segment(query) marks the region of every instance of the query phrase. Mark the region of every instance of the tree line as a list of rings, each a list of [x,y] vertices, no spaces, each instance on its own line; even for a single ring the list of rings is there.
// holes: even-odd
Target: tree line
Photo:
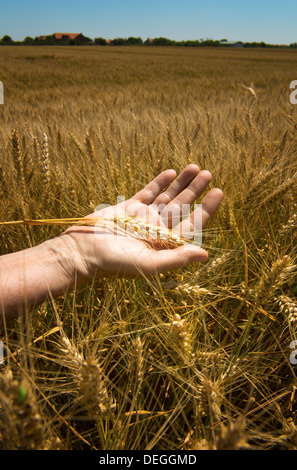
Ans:
[[[62,41],[57,40],[53,35],[46,36],[44,40],[39,37],[34,37],[26,36],[23,41],[15,41],[8,35],[4,35],[0,40],[0,45],[55,45],[59,44],[64,45],[73,45],[90,44],[104,46],[122,46],[126,45],[151,46],[173,46],[196,47],[223,47],[229,45],[226,39],[219,40],[207,39],[187,40],[177,41],[163,37],[151,38],[144,40],[140,37],[133,37],[123,38],[119,37],[109,40],[101,37],[97,37],[93,39],[88,38],[83,42],[77,39],[73,39],[69,38]],[[273,48],[282,47],[297,48],[297,42],[286,45],[279,45],[266,43],[262,41],[263,42],[242,42],[242,47],[256,48],[259,47]]]

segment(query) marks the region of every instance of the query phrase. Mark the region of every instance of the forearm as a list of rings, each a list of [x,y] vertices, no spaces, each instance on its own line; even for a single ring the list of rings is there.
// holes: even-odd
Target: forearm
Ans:
[[[54,298],[74,288],[77,278],[81,281],[81,277],[76,269],[75,257],[71,252],[71,242],[67,238],[67,245],[63,236],[45,242],[37,246],[32,248],[0,257],[0,318],[3,314],[8,319],[12,318],[39,305],[51,296]]]

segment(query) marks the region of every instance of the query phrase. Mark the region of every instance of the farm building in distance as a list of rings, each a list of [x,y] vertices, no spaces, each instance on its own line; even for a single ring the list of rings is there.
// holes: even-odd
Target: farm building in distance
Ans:
[[[74,40],[72,41],[83,43],[87,43],[91,42],[91,39],[85,36],[81,33],[53,33],[53,35],[49,36],[40,36],[39,35],[38,40],[46,40],[49,38],[51,38],[58,42],[67,42],[70,40]]]
[[[224,41],[220,41],[220,43],[222,46],[233,47],[244,47],[244,43],[240,41],[232,41],[222,40]]]

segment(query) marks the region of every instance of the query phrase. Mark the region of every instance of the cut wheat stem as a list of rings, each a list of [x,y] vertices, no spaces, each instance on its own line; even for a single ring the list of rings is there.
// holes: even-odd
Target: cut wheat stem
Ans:
[[[175,233],[170,229],[164,227],[151,225],[142,219],[133,217],[120,217],[108,219],[109,218],[88,217],[84,218],[72,218],[50,219],[26,219],[15,221],[0,222],[0,226],[26,225],[29,226],[52,225],[69,225],[106,227],[110,223],[117,232],[126,233],[138,239],[149,242],[160,244],[168,248],[174,248],[189,243],[193,243],[193,240],[184,238]],[[192,231],[191,236],[195,235]]]

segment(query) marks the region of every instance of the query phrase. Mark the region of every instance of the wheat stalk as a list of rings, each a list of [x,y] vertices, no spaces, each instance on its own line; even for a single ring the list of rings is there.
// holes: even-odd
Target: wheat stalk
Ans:
[[[222,400],[222,395],[220,389],[219,384],[212,381],[208,379],[204,379],[202,385],[203,385],[202,396],[202,401],[204,400],[208,407],[212,423],[220,423],[222,416],[221,408]]]
[[[271,170],[263,172],[260,176],[249,189],[247,194],[244,199],[242,203],[245,210],[249,210],[251,203],[254,207],[254,201],[256,201],[260,200],[260,195],[261,197],[263,189],[265,186],[266,182],[272,179],[277,171],[278,171],[278,167],[274,166]]]
[[[278,303],[280,307],[280,311],[285,313],[287,316],[287,320],[289,324],[297,321],[297,303],[295,302],[289,297],[285,295],[281,295],[278,300]]]
[[[12,152],[13,163],[17,173],[17,179],[23,193],[25,189],[24,168],[23,156],[21,151],[19,138],[17,133],[15,129],[12,132],[11,136]]]
[[[245,424],[245,417],[240,417],[237,422],[228,421],[227,425],[221,424],[220,435],[216,438],[215,445],[215,450],[235,450],[252,449],[246,439]]]
[[[183,293],[191,295],[192,294],[198,295],[203,294],[207,294],[212,295],[211,291],[198,285],[192,285],[188,283],[181,284],[180,281],[171,280],[169,281],[161,281],[160,284],[161,285],[163,289],[169,290],[177,292],[181,294]],[[158,284],[157,283],[153,283],[153,285],[157,286]]]
[[[278,288],[286,279],[295,267],[292,262],[289,256],[285,255],[284,257],[274,263],[271,268],[264,276],[260,281],[256,289],[256,300],[259,304],[264,305],[270,300],[273,294]]]
[[[128,217],[119,217],[108,219],[109,218],[88,217],[84,218],[72,218],[50,219],[27,219],[12,221],[0,222],[0,226],[27,225],[27,226],[50,225],[70,225],[87,226],[106,227],[108,226],[123,234],[128,234],[140,240],[162,245],[167,248],[174,248],[192,242],[192,240],[184,238],[174,233],[173,230],[158,226],[148,224],[142,218]]]
[[[108,417],[116,406],[116,404],[113,398],[109,393],[107,389],[107,381],[102,370],[95,357],[89,356],[85,358],[83,356],[65,334],[63,330],[61,330],[62,336],[61,338],[62,342],[60,349],[70,360],[71,366],[74,366],[74,375],[78,378],[79,388],[79,400],[90,416],[97,417]]]
[[[46,133],[43,134],[42,143],[42,150],[40,160],[40,170],[43,176],[43,181],[42,179],[43,184],[47,185],[49,183],[50,179],[49,158],[48,138]]]
[[[138,335],[132,342],[131,353],[132,357],[129,366],[129,375],[133,385],[130,390],[134,392],[134,398],[139,394],[143,380],[144,376],[144,358],[143,349],[144,343]]]
[[[289,178],[285,181],[276,189],[270,194],[263,199],[259,204],[258,206],[258,210],[264,206],[266,206],[270,204],[276,200],[276,199],[281,198],[288,189],[296,183],[297,177],[297,171],[293,176]]]
[[[95,417],[109,418],[116,407],[116,402],[108,391],[107,388],[107,381],[102,370],[95,357],[87,357],[85,364],[81,365],[78,376],[79,378],[79,382],[80,400],[90,415]]]
[[[290,217],[286,224],[282,226],[281,230],[281,234],[283,234],[289,232],[291,229],[296,228],[297,224],[297,213],[293,213]]]
[[[28,382],[24,379],[14,379],[11,369],[6,369],[0,377],[0,426],[4,448],[10,450],[36,450],[59,449],[61,445],[60,440],[51,436],[44,420],[40,413],[35,395]]]
[[[186,319],[182,319],[179,314],[174,314],[173,321],[169,325],[169,327],[179,351],[184,358],[189,359],[193,359],[192,349],[192,345],[191,336],[188,330],[188,327]]]
[[[247,91],[251,92],[250,93],[257,102],[257,95],[254,89],[250,86],[249,87],[244,85],[242,85],[244,89],[245,88]]]

